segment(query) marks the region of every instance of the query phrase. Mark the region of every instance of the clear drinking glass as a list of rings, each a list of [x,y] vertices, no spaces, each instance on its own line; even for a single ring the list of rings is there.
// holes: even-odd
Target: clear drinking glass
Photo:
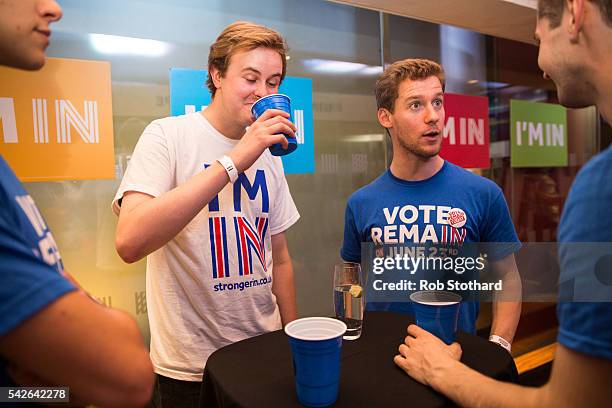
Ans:
[[[334,275],[334,302],[336,318],[344,322],[347,326],[347,330],[342,339],[351,340],[358,339],[361,335],[362,329],[364,305],[364,298],[362,273],[360,264],[345,263],[345,264],[335,266]]]

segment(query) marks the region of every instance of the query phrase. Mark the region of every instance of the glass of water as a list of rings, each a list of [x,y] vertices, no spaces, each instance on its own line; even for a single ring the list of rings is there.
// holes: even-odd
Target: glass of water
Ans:
[[[343,263],[345,264],[335,266],[334,275],[334,302],[336,318],[344,322],[347,326],[347,330],[342,339],[353,340],[357,339],[361,336],[362,328],[364,305],[364,298],[362,274],[360,264],[350,263]]]

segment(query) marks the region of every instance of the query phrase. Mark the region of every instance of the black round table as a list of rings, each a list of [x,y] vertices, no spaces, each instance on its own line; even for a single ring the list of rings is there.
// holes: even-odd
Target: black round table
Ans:
[[[410,316],[389,312],[365,312],[362,337],[357,340],[343,341],[341,359],[341,375],[338,401],[332,406],[339,407],[436,407],[453,406],[452,402],[442,395],[410,378],[394,364],[393,358],[406,335],[406,329],[411,320]],[[209,357],[204,372],[200,407],[300,407],[295,390],[292,357],[288,339],[284,331],[280,330],[231,344],[216,351]],[[484,374],[502,381],[518,382],[518,374],[512,357],[501,347],[477,336],[459,332],[457,338],[463,349],[462,362]]]

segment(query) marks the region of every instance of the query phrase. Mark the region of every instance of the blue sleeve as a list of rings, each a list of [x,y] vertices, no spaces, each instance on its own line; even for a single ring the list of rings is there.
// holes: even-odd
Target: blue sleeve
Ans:
[[[480,242],[485,243],[484,247],[488,256],[489,260],[494,261],[499,260],[519,250],[521,246],[512,221],[508,206],[501,190],[496,188],[489,206],[480,234]]]
[[[609,211],[612,200],[612,186],[609,181],[612,176],[612,149],[586,165],[576,178],[565,205],[559,229],[559,251],[561,271],[559,285],[560,289],[557,310],[559,325],[558,341],[566,347],[581,353],[600,358],[612,359],[612,216]]]
[[[360,235],[357,229],[353,212],[350,201],[348,202],[345,212],[344,235],[343,244],[340,253],[341,257],[344,261],[360,263],[361,261],[361,242]]]
[[[568,348],[591,356],[612,359],[612,303],[608,302],[560,302],[557,306],[557,313],[559,324],[558,342]]]
[[[0,218],[0,336],[5,335],[24,321],[64,294],[76,288],[54,268],[46,263],[35,255],[32,248],[21,234],[19,228],[11,222],[5,208]]]

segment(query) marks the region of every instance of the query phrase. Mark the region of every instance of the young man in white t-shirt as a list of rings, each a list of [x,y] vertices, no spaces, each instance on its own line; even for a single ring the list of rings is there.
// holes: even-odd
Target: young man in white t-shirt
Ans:
[[[211,104],[202,112],[156,120],[146,128],[136,146],[128,168],[113,203],[113,209],[119,216],[115,246],[123,260],[131,263],[147,256],[147,302],[151,334],[151,357],[157,377],[154,405],[197,406],[204,365],[209,355],[218,348],[237,341],[277,329],[296,318],[293,271],[284,232],[300,218],[290,194],[280,158],[271,155],[267,147],[275,143],[288,144],[283,133],[294,136],[296,128],[289,120],[289,114],[279,110],[268,110],[254,122],[250,110],[253,103],[263,96],[276,93],[286,73],[286,43],[276,31],[251,23],[240,22],[229,25],[210,48],[207,84],[213,96]]]

